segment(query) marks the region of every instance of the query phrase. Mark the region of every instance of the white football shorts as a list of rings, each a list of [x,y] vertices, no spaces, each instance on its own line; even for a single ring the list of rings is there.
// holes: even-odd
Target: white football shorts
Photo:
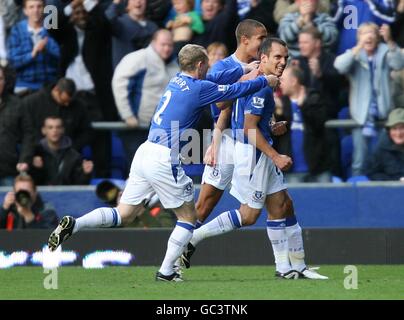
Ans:
[[[218,164],[214,166],[205,165],[204,171],[202,177],[202,184],[206,183],[213,186],[218,189],[223,190],[229,185],[232,179],[234,168],[234,143],[232,138],[225,134],[222,136],[221,143],[218,153]]]
[[[245,204],[252,208],[261,209],[264,207],[266,196],[280,191],[286,189],[286,185],[284,183],[284,179],[282,171],[276,167],[272,160],[259,151],[256,155],[256,150],[252,145],[239,142],[236,142],[235,147],[235,166],[232,181],[232,186],[230,192],[240,203]]]
[[[180,164],[172,164],[171,149],[158,144],[146,141],[137,150],[133,159],[128,180],[120,201],[125,204],[136,205],[149,198],[154,191],[165,208],[178,208],[185,202],[190,202],[194,200],[194,190],[193,181],[185,173]]]

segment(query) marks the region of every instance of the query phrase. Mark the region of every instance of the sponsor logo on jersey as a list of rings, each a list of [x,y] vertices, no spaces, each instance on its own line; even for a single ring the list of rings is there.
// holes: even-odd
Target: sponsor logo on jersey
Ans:
[[[220,92],[224,92],[228,90],[229,89],[229,85],[219,85],[218,87],[218,91]]]
[[[253,97],[252,104],[255,108],[263,108],[264,106],[265,99],[263,98],[257,97]]]

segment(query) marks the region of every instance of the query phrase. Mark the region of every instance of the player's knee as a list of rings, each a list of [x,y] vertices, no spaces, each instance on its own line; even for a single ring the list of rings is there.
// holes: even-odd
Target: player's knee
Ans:
[[[258,210],[242,210],[241,208],[240,213],[242,222],[242,226],[247,226],[255,224],[256,220],[257,221],[259,214],[260,211],[256,212]]]
[[[294,211],[293,202],[289,197],[284,199],[285,200],[276,205],[273,205],[268,209],[269,213],[271,219],[282,219],[294,215]]]
[[[288,198],[284,201],[283,207],[283,211],[286,216],[290,216],[294,214],[294,208],[292,199]]]
[[[137,216],[141,215],[145,210],[146,209],[142,206],[135,206],[131,208],[130,209],[125,207],[123,209],[122,206],[118,206],[118,210],[121,220],[121,225],[124,226],[129,224],[133,222]]]

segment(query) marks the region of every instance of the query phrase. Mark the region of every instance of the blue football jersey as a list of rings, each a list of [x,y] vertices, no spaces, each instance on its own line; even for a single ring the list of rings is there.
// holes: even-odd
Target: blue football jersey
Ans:
[[[232,122],[233,137],[239,141],[244,143],[248,143],[248,138],[243,134],[245,114],[253,114],[262,117],[258,123],[258,128],[268,142],[272,145],[273,142],[271,136],[271,127],[270,123],[274,110],[275,105],[272,88],[266,87],[255,93],[238,99],[233,109]]]
[[[148,140],[152,142],[160,144],[179,151],[182,146],[188,141],[181,141],[184,132],[188,129],[194,128],[199,119],[204,107],[208,106],[212,103],[220,101],[233,99],[253,93],[267,86],[267,82],[266,78],[262,76],[250,81],[221,85],[208,80],[204,80],[196,79],[183,73],[178,73],[169,83],[163,96],[160,101],[153,117],[149,133]],[[224,71],[220,73],[210,75],[207,79],[235,79],[240,77],[244,71],[239,67],[234,69]]]
[[[241,63],[235,56],[234,54],[231,55],[215,63],[211,68],[209,72],[209,74],[213,74],[227,70],[239,67],[244,65],[246,64]],[[220,109],[215,105],[217,104],[212,103],[211,106],[211,111],[212,117],[216,123],[220,113]],[[221,83],[219,84],[223,84],[225,83]]]

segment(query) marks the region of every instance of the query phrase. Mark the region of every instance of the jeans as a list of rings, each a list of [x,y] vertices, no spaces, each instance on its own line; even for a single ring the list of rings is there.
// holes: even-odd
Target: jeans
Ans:
[[[380,134],[380,129],[376,129],[377,133],[375,137],[367,137],[363,135],[362,128],[357,128],[352,130],[352,139],[353,145],[352,164],[351,163],[352,170],[352,176],[364,175],[363,171],[365,162],[370,155],[373,149]]]

